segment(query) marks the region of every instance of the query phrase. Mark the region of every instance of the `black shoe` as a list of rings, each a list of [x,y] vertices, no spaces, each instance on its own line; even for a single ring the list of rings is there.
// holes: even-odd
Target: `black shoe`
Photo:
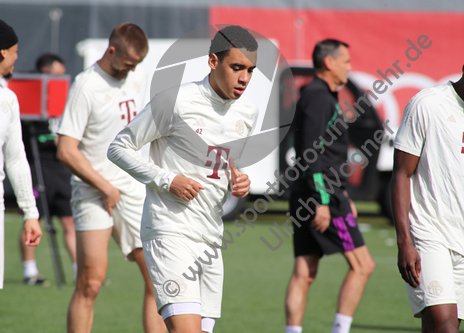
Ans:
[[[33,286],[41,286],[46,287],[50,286],[51,282],[39,274],[37,275],[32,277],[28,277],[24,278],[24,283]]]

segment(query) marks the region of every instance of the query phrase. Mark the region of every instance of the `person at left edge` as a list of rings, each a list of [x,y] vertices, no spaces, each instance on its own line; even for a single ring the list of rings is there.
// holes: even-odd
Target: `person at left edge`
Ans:
[[[10,180],[16,196],[18,205],[23,211],[25,223],[23,232],[25,236],[25,243],[30,246],[35,246],[39,244],[42,234],[38,219],[39,215],[36,205],[32,186],[31,173],[22,142],[19,109],[19,104],[16,96],[13,91],[7,88],[4,80],[0,78],[0,198],[0,288],[3,288],[4,266],[4,213],[3,190],[3,181],[5,177],[4,166]],[[12,27],[0,19],[0,77],[8,78],[12,76],[14,65],[18,57],[17,53],[18,49],[18,39]]]

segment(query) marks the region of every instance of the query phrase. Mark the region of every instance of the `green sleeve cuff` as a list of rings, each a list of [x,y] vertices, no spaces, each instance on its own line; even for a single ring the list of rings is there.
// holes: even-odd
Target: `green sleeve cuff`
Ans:
[[[52,142],[55,138],[55,135],[51,134],[42,134],[37,137],[39,142],[44,143],[47,141],[51,140]]]
[[[317,184],[321,185],[319,186],[325,189],[326,188],[324,182],[323,178],[322,173],[315,173],[314,175],[313,173],[313,178],[315,185],[316,191],[320,193],[321,197],[321,204],[324,205],[328,205],[330,202],[330,195],[329,193],[325,191],[320,189],[316,184]]]

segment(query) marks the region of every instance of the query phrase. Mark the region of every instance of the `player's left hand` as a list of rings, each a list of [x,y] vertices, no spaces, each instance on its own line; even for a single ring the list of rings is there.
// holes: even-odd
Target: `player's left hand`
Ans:
[[[398,243],[398,267],[402,277],[411,287],[415,288],[421,284],[419,276],[421,272],[421,259],[419,254],[412,243],[409,241],[404,243]]]
[[[24,225],[23,232],[25,235],[25,244],[29,246],[37,246],[40,242],[42,235],[42,231],[40,227],[40,224],[38,219],[30,219],[26,220]]]
[[[358,214],[357,210],[355,205],[351,199],[347,199],[349,200],[351,210],[354,217],[357,218]]]
[[[328,205],[322,205],[316,207],[316,211],[315,216],[312,222],[311,223],[311,227],[312,227],[317,231],[321,233],[325,232],[330,225],[331,217],[330,210]]]
[[[344,193],[344,194],[347,198],[350,204],[350,206],[352,213],[355,218],[357,218],[358,214],[356,207],[353,202],[349,197],[347,191],[342,192]]]
[[[238,171],[234,166],[233,160],[231,157],[230,161],[231,175],[233,185],[231,195],[238,198],[242,198],[244,197],[249,193],[251,181],[249,179],[247,174],[243,174]]]

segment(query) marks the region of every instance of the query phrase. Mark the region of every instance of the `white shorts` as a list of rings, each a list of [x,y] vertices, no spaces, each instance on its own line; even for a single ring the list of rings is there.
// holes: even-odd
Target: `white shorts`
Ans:
[[[112,236],[122,251],[127,260],[132,261],[134,260],[130,254],[135,248],[142,248],[142,243],[140,239],[140,227],[144,201],[144,197],[137,193],[138,196],[131,196],[121,193],[121,201],[112,209],[113,217],[110,216],[104,206],[102,198],[101,192],[94,188],[89,186],[75,186],[73,189],[71,204],[76,231],[82,231],[103,230],[113,227]]]
[[[447,248],[441,244],[428,241],[414,240],[415,247],[419,254],[421,259],[421,272],[419,277],[421,285],[415,288],[413,288],[406,283],[407,292],[412,311],[416,318],[420,318],[422,310],[426,307],[443,304],[457,304],[459,319],[464,319],[464,256]]]
[[[204,242],[196,242],[185,237],[170,237],[168,238],[159,238],[143,242],[143,248],[146,262],[156,293],[157,308],[160,313],[167,304],[178,303],[201,303],[201,317],[219,318],[221,314],[221,307],[223,287],[223,262],[221,249],[212,247]],[[199,272],[203,272],[199,275],[192,272],[192,270]]]

